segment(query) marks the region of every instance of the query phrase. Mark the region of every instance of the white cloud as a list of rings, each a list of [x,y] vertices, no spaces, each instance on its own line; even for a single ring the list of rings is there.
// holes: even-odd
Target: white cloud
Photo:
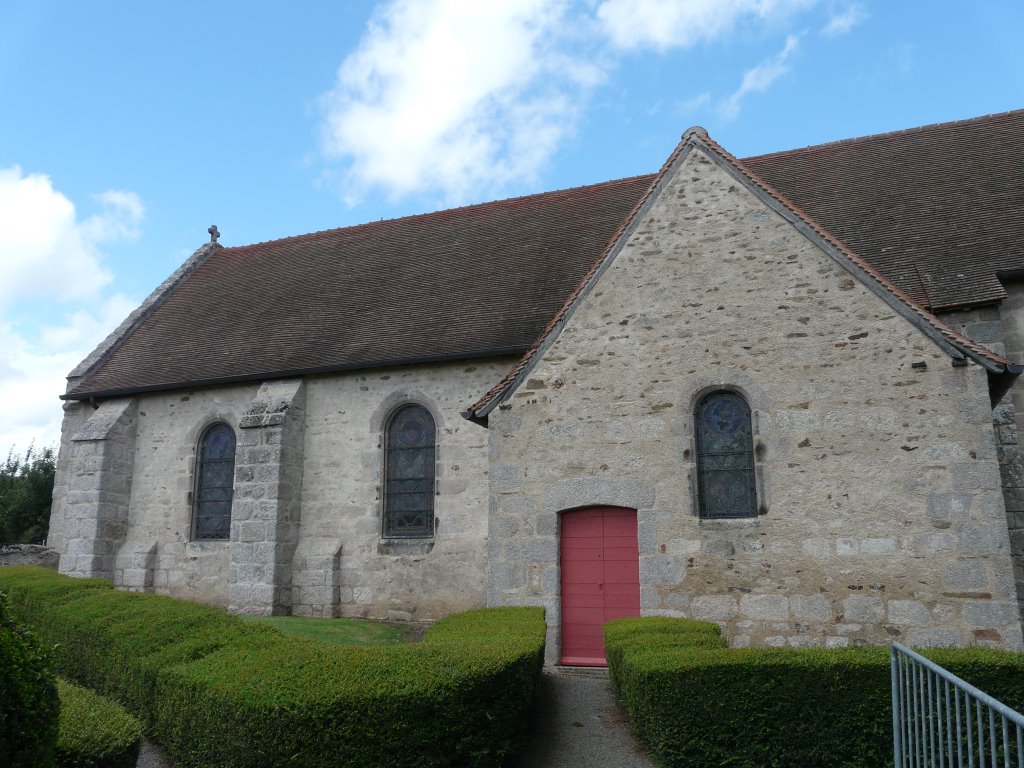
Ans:
[[[814,5],[815,0],[604,0],[597,9],[597,16],[604,32],[615,47],[622,49],[652,48],[663,51],[673,48],[685,48],[702,41],[714,40],[731,31],[746,17],[762,21],[781,18]]]
[[[16,298],[39,297],[61,301],[91,297],[112,280],[112,274],[102,265],[99,247],[104,242],[135,237],[144,212],[141,202],[133,192],[109,191],[97,196],[102,211],[82,221],[78,221],[74,204],[54,187],[49,177],[39,174],[23,174],[20,167],[0,168],[0,252],[3,262],[4,278],[0,283],[0,310]]]
[[[861,3],[853,3],[840,12],[831,16],[826,24],[820,32],[827,37],[833,37],[845,34],[867,18],[867,11]]]
[[[568,53],[565,3],[540,0],[510,0],[499,3],[466,3],[459,0],[393,0],[379,10],[356,51],[346,58],[339,69],[336,87],[324,97],[325,115],[322,147],[326,157],[345,162],[346,195],[354,201],[369,187],[384,188],[396,197],[428,189],[440,189],[450,202],[458,202],[485,188],[489,194],[506,183],[531,180],[570,131],[583,93],[601,77],[600,67]]]
[[[739,88],[723,101],[720,106],[720,113],[724,119],[732,120],[739,116],[743,99],[751,93],[764,91],[778,79],[790,71],[788,60],[799,45],[799,37],[795,35],[789,35],[782,51],[766,59],[745,72]]]
[[[499,196],[505,186],[534,182],[557,150],[572,136],[590,94],[630,51],[664,52],[722,40],[754,25],[777,30],[789,28],[791,18],[818,5],[818,0],[512,0],[472,3],[462,0],[389,0],[378,8],[358,46],[340,65],[335,86],[321,98],[321,154],[329,163],[324,176],[340,187],[343,199],[354,205],[372,190],[396,199],[419,193],[441,194],[449,204]],[[693,112],[711,107],[727,119],[735,119],[747,94],[763,90],[789,70],[788,60],[799,38],[790,36],[783,52],[747,72],[737,92],[724,99],[702,94],[675,106],[677,111]],[[852,0],[829,0],[848,3],[849,24],[856,23],[859,4]],[[664,107],[660,101],[647,111],[655,114]]]
[[[0,368],[0,401],[10,405],[0,428],[0,455],[15,443],[22,451],[33,441],[39,446],[53,444],[58,440],[62,413],[58,397],[65,389],[65,376],[130,312],[136,302],[122,295],[105,296],[104,289],[114,278],[103,262],[102,244],[137,238],[145,210],[137,195],[123,191],[108,191],[96,196],[99,212],[80,220],[74,204],[43,174],[24,174],[19,167],[0,169],[0,256],[4,279],[0,283],[0,348],[3,352]],[[28,326],[40,317],[43,325]]]

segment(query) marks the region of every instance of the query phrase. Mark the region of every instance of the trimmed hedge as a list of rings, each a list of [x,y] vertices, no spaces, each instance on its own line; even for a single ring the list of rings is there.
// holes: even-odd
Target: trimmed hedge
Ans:
[[[43,569],[10,567],[0,570],[0,586],[9,591],[15,611],[49,641],[58,643],[58,671],[88,687],[117,699],[142,720],[178,766],[497,766],[513,750],[517,728],[532,698],[542,664],[545,627],[541,608],[490,609],[452,616],[434,625],[419,644],[377,647],[347,647],[288,637],[268,627],[242,621],[214,608],[158,596],[114,591],[106,581],[70,579]]]
[[[7,596],[0,591],[0,757],[5,768],[46,768],[54,765],[55,749],[57,738],[59,703],[55,679],[51,669],[51,655],[28,629],[8,617]]]
[[[891,698],[888,648],[875,646],[850,649],[725,649],[717,625],[678,619],[624,619],[606,624],[605,635],[611,675],[638,739],[663,768],[718,765],[754,768],[769,766],[841,766],[845,768],[876,768],[892,764]],[[974,648],[966,649],[928,649],[926,656],[1017,710],[1024,706],[1024,655],[1002,651]]]
[[[134,768],[138,759],[143,733],[141,723],[117,704],[90,691],[59,678],[57,684],[60,700],[59,734],[56,749],[58,768]]]

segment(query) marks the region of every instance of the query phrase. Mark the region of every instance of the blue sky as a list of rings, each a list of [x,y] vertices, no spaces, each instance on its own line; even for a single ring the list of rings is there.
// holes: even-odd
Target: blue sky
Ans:
[[[1024,107],[1024,4],[1016,0],[971,3],[849,0],[411,0],[375,3],[175,2],[0,2],[0,383],[6,418],[0,428],[0,448],[57,443],[65,374],[207,237],[206,228],[216,222],[226,246],[651,172],[658,168],[686,128],[697,123],[738,157]]]

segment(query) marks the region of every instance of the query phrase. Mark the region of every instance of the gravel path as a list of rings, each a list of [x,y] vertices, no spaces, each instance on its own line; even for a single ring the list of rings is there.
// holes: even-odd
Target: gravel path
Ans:
[[[143,742],[136,768],[172,768],[171,764],[167,759],[162,749],[147,739]]]
[[[606,669],[556,667],[545,669],[539,686],[537,703],[529,725],[524,750],[513,768],[653,768],[653,763],[648,759],[634,739],[624,714],[613,697]]]

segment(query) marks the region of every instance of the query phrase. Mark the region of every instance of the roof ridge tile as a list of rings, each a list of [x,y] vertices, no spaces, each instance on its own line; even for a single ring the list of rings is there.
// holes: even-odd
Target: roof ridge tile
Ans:
[[[851,137],[794,148],[748,156],[744,161],[755,161],[764,159],[797,154],[807,151],[839,146],[850,145],[881,139],[894,138],[933,130],[964,127],[1024,114],[1024,109],[1016,109],[957,120],[932,123],[913,127]]]
[[[329,234],[349,232],[403,222],[438,218],[467,211],[515,205],[544,198],[551,198],[561,195],[568,195],[591,189],[607,189],[629,184],[652,174],[638,174],[633,176],[539,192],[440,209],[434,211],[387,218],[340,227],[336,227],[283,237],[234,246],[222,246],[225,251],[236,251],[276,244],[313,239]]]

